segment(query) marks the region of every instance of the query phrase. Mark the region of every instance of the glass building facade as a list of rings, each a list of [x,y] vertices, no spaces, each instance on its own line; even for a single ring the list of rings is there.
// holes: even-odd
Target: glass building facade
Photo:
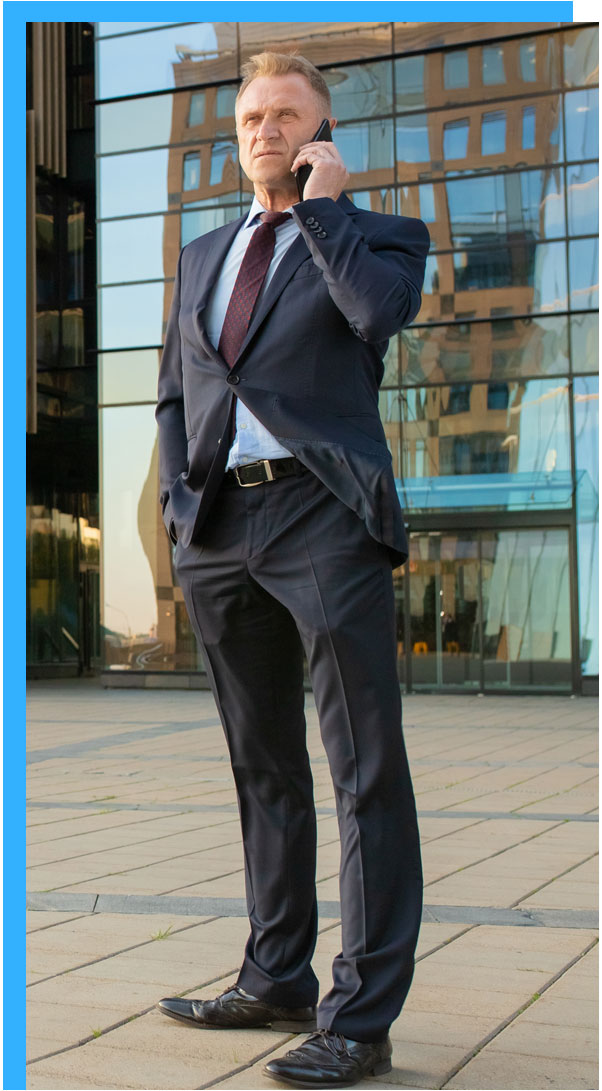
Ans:
[[[595,687],[598,674],[598,411],[598,27],[581,24],[337,23],[96,23],[96,98],[101,577],[103,662],[106,682],[197,684],[203,670],[172,565],[172,551],[158,505],[158,451],[154,415],[158,366],[179,249],[195,237],[242,215],[253,193],[238,165],[233,105],[242,61],[265,48],[299,50],[320,68],[331,89],[337,125],[334,139],[350,171],[349,195],[364,209],[421,217],[432,235],[421,310],[414,324],[389,343],[380,409],[410,534],[411,558],[397,573],[399,681],[406,690],[583,692]]]

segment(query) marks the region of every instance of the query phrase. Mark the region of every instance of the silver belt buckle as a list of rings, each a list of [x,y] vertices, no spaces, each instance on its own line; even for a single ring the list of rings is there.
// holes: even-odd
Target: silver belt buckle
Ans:
[[[242,487],[253,487],[262,484],[266,481],[273,481],[274,477],[269,460],[259,460],[258,462],[242,467],[235,467],[233,471],[238,484]],[[267,476],[264,481],[250,482],[244,482],[240,479],[239,470],[243,468],[247,469],[257,465],[263,465]]]

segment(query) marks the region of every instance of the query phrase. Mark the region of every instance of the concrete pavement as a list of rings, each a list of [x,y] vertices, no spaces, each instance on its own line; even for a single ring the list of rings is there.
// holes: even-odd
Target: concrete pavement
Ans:
[[[202,691],[103,690],[95,680],[29,684],[28,894],[28,1089],[276,1089],[260,1074],[266,1058],[290,1049],[295,1036],[268,1031],[206,1031],[177,1024],[160,1015],[153,1005],[164,995],[214,996],[234,981],[247,934],[242,859],[235,794],[221,729],[210,694]],[[405,732],[417,796],[425,871],[425,906],[415,980],[404,1010],[392,1029],[394,1064],[391,1074],[362,1082],[359,1088],[535,1089],[597,1088],[597,783],[597,702],[592,698],[420,696],[404,698]],[[340,948],[337,829],[333,793],[312,699],[308,696],[308,744],[312,759],[319,832],[318,886],[320,931],[314,967],[326,992],[332,958]]]

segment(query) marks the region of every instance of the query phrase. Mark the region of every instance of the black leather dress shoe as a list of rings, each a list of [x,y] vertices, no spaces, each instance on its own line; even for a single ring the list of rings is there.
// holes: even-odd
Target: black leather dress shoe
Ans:
[[[294,1008],[280,1007],[263,1001],[248,994],[235,984],[215,999],[209,1001],[181,998],[165,998],[158,1002],[158,1009],[166,1015],[195,1026],[217,1029],[223,1028],[238,1029],[270,1026],[275,1030],[298,1032],[311,1031],[316,1027],[316,1007]]]
[[[270,1061],[264,1068],[264,1073],[275,1080],[283,1081],[302,1088],[313,1088],[350,1087],[365,1077],[381,1075],[391,1070],[392,1045],[389,1038],[377,1043],[363,1043],[345,1037],[338,1033],[326,1030],[320,1030],[310,1036],[303,1045],[280,1058]]]

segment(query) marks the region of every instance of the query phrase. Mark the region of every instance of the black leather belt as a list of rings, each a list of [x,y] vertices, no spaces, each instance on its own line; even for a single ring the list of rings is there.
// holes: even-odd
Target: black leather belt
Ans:
[[[306,469],[296,457],[284,457],[278,459],[258,461],[237,467],[226,472],[225,481],[229,484],[235,484],[245,488],[276,480],[280,478],[291,476],[298,476]]]

